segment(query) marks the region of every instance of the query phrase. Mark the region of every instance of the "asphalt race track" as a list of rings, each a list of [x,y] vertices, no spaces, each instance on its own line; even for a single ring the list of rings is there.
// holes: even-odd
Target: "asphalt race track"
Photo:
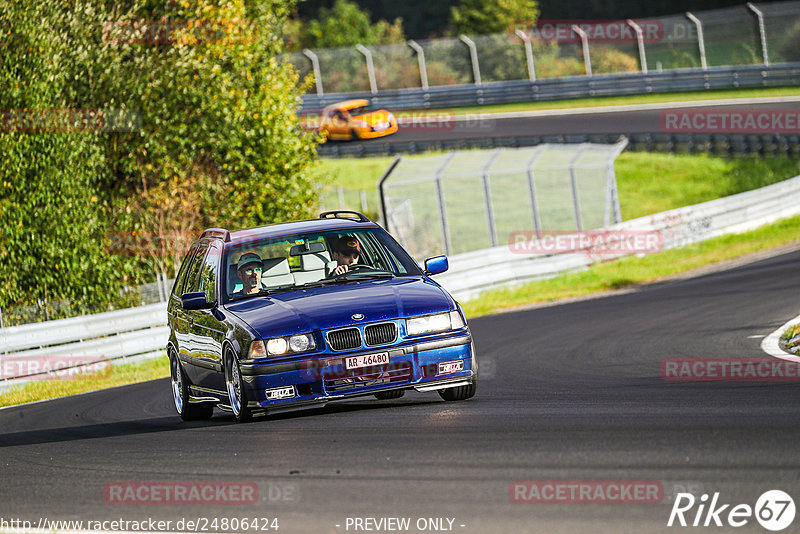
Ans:
[[[698,494],[720,492],[720,503],[753,505],[765,490],[778,489],[800,498],[800,387],[797,382],[673,382],[660,378],[660,364],[664,358],[766,357],[759,347],[761,338],[800,312],[800,251],[692,279],[650,285],[632,293],[475,319],[470,322],[484,373],[475,399],[447,404],[434,393],[411,393],[396,401],[355,400],[308,412],[279,415],[238,426],[222,411],[209,422],[184,423],[176,416],[167,379],[0,411],[0,518],[114,520],[278,517],[280,532],[356,532],[354,518],[410,518],[409,533],[433,526],[461,533],[662,532],[690,530],[666,526],[674,494],[684,487]],[[107,504],[103,491],[108,484],[141,481],[232,481],[258,484],[257,505],[212,504],[197,506]],[[514,481],[657,481],[663,488],[661,504],[556,504],[510,503],[509,488]],[[711,527],[712,532],[765,532],[752,517],[744,528]],[[440,523],[428,523],[428,518],[451,518]],[[796,532],[797,518],[788,532]]]
[[[445,111],[417,112],[397,112],[403,122],[396,134],[383,138],[354,142],[340,142],[347,145],[459,140],[466,139],[480,139],[501,137],[610,134],[665,133],[662,124],[662,114],[673,112],[768,110],[800,111],[800,101],[794,100],[785,102],[736,104],[683,108],[667,108],[617,111],[603,111],[599,108],[590,112],[575,113],[568,110],[553,110],[540,115],[512,118],[496,118],[489,114],[473,114],[456,120],[455,116]],[[774,128],[761,133],[776,133]]]

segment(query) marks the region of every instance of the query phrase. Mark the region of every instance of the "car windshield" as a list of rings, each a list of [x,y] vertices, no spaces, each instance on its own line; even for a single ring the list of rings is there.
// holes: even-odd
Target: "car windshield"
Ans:
[[[365,105],[367,106],[361,106],[349,109],[348,111],[351,116],[355,116],[362,115],[368,113],[372,111],[369,105]]]
[[[341,230],[295,234],[260,240],[256,239],[226,247],[223,272],[226,300],[236,300],[254,295],[293,290],[299,287],[341,283],[372,278],[383,278],[421,274],[419,267],[397,243],[382,230],[374,228],[370,229],[347,231]],[[345,264],[347,268],[336,272],[338,266]]]

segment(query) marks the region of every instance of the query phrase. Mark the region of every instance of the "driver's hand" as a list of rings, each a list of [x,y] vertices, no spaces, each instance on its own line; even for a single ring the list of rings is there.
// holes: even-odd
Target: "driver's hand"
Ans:
[[[332,273],[332,275],[340,275],[345,273],[349,271],[349,269],[348,265],[340,265],[336,267]]]

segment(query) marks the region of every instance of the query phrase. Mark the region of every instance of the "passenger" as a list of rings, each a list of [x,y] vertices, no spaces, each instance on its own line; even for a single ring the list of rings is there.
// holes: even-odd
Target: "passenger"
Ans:
[[[257,294],[260,290],[263,265],[261,258],[256,253],[245,253],[240,257],[237,268],[238,275],[242,282],[243,287],[240,291],[234,292],[232,296],[238,296],[252,294]]]

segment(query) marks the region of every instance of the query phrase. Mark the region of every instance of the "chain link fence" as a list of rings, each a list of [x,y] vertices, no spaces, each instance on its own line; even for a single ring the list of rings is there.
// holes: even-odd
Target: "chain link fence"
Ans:
[[[135,287],[126,288],[118,297],[114,306],[100,309],[87,309],[81,306],[77,306],[68,300],[46,300],[39,299],[35,304],[7,307],[0,310],[0,328],[60,319],[110,311],[114,309],[119,309],[142,306],[166,301],[175,279],[168,279],[164,274],[157,276],[157,281]]]
[[[534,25],[521,24],[505,33],[478,36],[421,40],[400,44],[309,50],[284,54],[283,59],[293,64],[301,75],[312,73],[315,61],[319,70],[311,91],[321,95],[327,93],[376,92],[386,90],[548,78],[576,75],[670,70],[674,69],[792,62],[800,60],[800,0],[785,2],[762,3],[642,20],[612,21],[539,21]]]
[[[396,158],[379,185],[384,225],[417,260],[440,254],[451,255],[506,245],[512,233],[528,231],[540,235],[553,232],[570,232],[603,228],[621,221],[614,168],[614,161],[628,143],[624,138],[615,144],[540,145],[528,148],[464,151],[411,159]]]

